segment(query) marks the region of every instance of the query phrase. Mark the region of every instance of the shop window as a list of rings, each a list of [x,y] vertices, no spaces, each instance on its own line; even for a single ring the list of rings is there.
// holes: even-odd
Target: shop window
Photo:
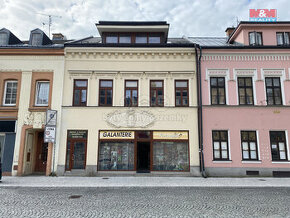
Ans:
[[[164,92],[163,81],[150,81],[150,96],[151,100],[150,102],[150,106],[164,106]]]
[[[99,89],[99,106],[112,106],[113,92],[113,80],[100,80]]]
[[[241,131],[241,135],[242,151],[242,159],[245,160],[258,160],[257,145],[256,132],[254,131]]]
[[[126,80],[125,83],[125,106],[127,107],[131,107],[138,106],[138,81],[132,80]]]
[[[87,102],[87,85],[88,81],[86,80],[74,80],[74,89],[73,102],[73,106],[86,106]]]
[[[253,46],[257,46],[257,45],[259,46],[263,44],[262,37],[262,33],[260,32],[250,32],[249,35],[249,45]]]
[[[287,148],[286,143],[285,132],[283,131],[270,131],[271,152],[272,154],[272,161],[287,161]]]
[[[6,106],[14,106],[16,105],[17,91],[18,82],[14,80],[12,81],[6,81],[5,84],[4,94],[3,105]]]
[[[46,81],[37,81],[36,85],[36,89],[35,104],[37,106],[48,106],[49,96],[49,94],[50,82]]]
[[[100,148],[99,155],[99,170],[134,170],[134,142],[132,141],[127,141],[111,142],[101,141],[100,143],[99,150]]]
[[[276,35],[277,41],[277,45],[280,46],[285,45],[289,45],[289,32],[277,32]]]
[[[239,100],[239,104],[242,105],[252,105],[254,104],[253,97],[253,91],[252,78],[250,77],[239,77],[238,80],[238,86]]]
[[[76,169],[85,169],[86,163],[86,159],[87,139],[87,131],[85,130],[69,130],[68,133],[67,142],[66,163],[66,170],[71,171],[69,170]]]
[[[228,140],[228,132],[226,131],[212,131],[213,145],[213,156],[214,160],[229,160]]]
[[[282,100],[281,87],[280,78],[278,77],[267,77],[266,79],[265,77],[266,88],[267,100],[267,104],[270,105],[282,105]]]
[[[225,87],[225,78],[223,77],[211,77],[210,80],[211,98],[211,104],[214,105],[225,105],[226,103],[226,97],[225,92],[226,94]]]
[[[176,80],[175,83],[175,106],[189,106],[189,102],[188,101],[189,98],[188,93],[188,82],[187,80],[183,81],[179,80]]]
[[[153,144],[153,170],[160,171],[189,171],[189,159],[188,146],[188,142],[176,142],[178,141],[164,142],[154,141]]]

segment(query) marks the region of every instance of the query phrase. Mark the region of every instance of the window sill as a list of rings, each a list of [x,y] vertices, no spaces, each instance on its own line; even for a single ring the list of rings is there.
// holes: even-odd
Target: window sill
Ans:
[[[290,164],[290,161],[272,161],[272,164]]]
[[[28,108],[28,111],[33,112],[43,112],[47,110],[47,109],[51,109],[50,108],[49,106],[32,106],[34,107]]]
[[[260,160],[248,160],[250,161],[246,160],[242,160],[242,163],[249,164],[260,164],[263,162]]]
[[[222,161],[217,160],[213,160],[213,163],[232,163],[232,160],[220,160]]]
[[[18,111],[18,108],[15,106],[2,106],[4,105],[0,106],[0,111],[3,112],[13,112]]]

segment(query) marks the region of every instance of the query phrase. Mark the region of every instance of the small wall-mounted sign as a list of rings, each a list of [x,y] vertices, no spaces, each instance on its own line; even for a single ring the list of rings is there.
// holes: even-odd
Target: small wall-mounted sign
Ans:
[[[154,131],[153,134],[153,139],[162,140],[162,139],[167,140],[188,140],[188,132],[184,131]]]
[[[249,9],[249,21],[260,22],[276,22],[277,20],[277,10],[275,9]]]
[[[56,127],[47,126],[45,127],[44,138],[44,142],[47,142],[45,143],[50,142],[55,143]]]

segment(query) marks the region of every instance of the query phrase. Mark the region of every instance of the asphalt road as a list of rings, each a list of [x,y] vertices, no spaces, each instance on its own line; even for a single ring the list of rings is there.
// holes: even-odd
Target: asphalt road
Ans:
[[[0,217],[107,217],[212,217],[290,217],[290,188],[183,188],[176,188],[172,187],[164,188],[80,188],[46,188],[0,187]]]

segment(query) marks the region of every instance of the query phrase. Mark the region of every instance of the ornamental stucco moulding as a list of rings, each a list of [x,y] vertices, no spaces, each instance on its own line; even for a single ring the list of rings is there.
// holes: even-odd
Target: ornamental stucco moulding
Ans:
[[[152,124],[153,124],[156,118],[153,114],[146,111],[138,111],[134,109],[129,109],[125,111],[119,111],[117,110],[113,112],[106,115],[105,120],[108,124],[114,127],[123,128],[143,128],[147,127]]]
[[[33,126],[33,128],[37,129],[41,129],[42,127],[45,123],[45,112],[27,112],[24,117],[24,125],[28,125]]]

